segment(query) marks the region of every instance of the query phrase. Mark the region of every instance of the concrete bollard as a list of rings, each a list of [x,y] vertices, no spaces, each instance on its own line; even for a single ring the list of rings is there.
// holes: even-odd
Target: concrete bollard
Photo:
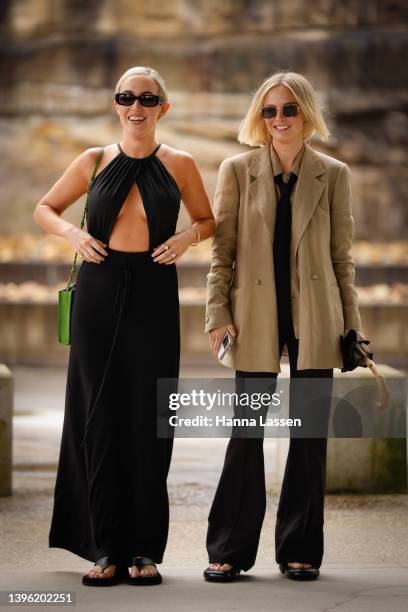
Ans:
[[[392,414],[388,411],[388,419],[401,423],[401,435],[405,437],[395,438],[368,437],[358,438],[329,438],[328,445],[326,491],[330,493],[365,493],[369,494],[407,493],[407,401],[407,374],[384,364],[380,364],[379,367],[384,374],[391,390],[398,386],[402,390],[400,402],[392,404]],[[373,379],[372,375],[368,368],[358,368],[350,372],[344,373],[338,372],[338,376],[356,380],[356,386],[361,384],[364,379]],[[361,406],[365,405],[363,395],[358,402]]]
[[[397,438],[340,438],[328,437],[327,460],[326,493],[354,493],[365,494],[408,493],[408,463],[407,432],[408,424],[405,419],[405,437]],[[289,438],[277,438],[275,470],[271,479],[271,486],[273,491],[278,491],[282,483],[289,445]],[[396,380],[404,385],[406,391],[407,374],[384,364],[377,366],[382,370],[389,384],[395,384]],[[343,373],[337,369],[333,370],[335,377],[347,377],[355,380],[356,386],[361,385],[362,379],[373,378],[371,372],[364,368],[358,368],[351,372]],[[398,412],[397,417],[401,420],[402,415],[406,420],[407,412],[407,395],[402,397],[403,406],[393,406],[394,412]],[[289,375],[288,367],[284,366],[282,370],[285,376]]]
[[[13,404],[13,376],[8,367],[4,364],[0,364],[0,496],[8,496],[12,494],[12,426]]]

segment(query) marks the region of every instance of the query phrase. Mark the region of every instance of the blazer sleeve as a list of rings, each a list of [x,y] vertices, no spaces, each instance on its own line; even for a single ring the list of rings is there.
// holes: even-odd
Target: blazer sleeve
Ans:
[[[354,234],[354,220],[352,214],[352,204],[350,171],[347,165],[343,164],[337,176],[334,188],[331,204],[331,256],[334,270],[340,291],[343,310],[345,328],[361,329],[361,320],[358,308],[358,296],[354,285],[355,273],[355,265],[351,254],[352,242]]]
[[[233,265],[236,254],[239,200],[239,188],[236,174],[233,163],[227,158],[220,165],[215,193],[213,212],[216,223],[216,228],[212,238],[212,250],[211,267],[207,277],[207,295],[205,325],[204,331],[208,332],[214,329],[233,322],[230,309],[229,292],[233,274]]]

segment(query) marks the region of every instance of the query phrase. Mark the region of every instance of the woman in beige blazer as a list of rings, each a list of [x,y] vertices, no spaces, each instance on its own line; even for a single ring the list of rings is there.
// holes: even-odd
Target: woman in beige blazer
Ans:
[[[315,150],[309,143],[314,132],[326,141],[329,133],[310,83],[300,74],[288,72],[271,75],[257,90],[241,125],[238,140],[242,143],[260,147],[225,159],[220,166],[214,206],[217,227],[213,239],[212,262],[208,276],[205,332],[210,332],[212,352],[216,356],[226,329],[236,340],[222,359],[223,365],[234,369],[238,388],[242,390],[252,377],[276,383],[282,353],[289,357],[291,379],[309,379],[308,398],[325,396],[318,411],[324,434],[313,438],[291,437],[284,479],[278,508],[275,537],[276,559],[282,573],[299,580],[318,578],[323,553],[323,518],[328,420],[334,368],[344,367],[338,339],[351,328],[358,330],[358,340],[364,340],[354,283],[355,269],[351,253],[353,230],[349,168],[341,161]],[[254,564],[266,505],[263,453],[263,438],[232,437],[228,446],[223,470],[210,513],[207,541],[210,565],[204,572],[205,579],[215,581],[234,580],[241,570],[246,571]],[[291,414],[304,404],[305,390],[303,380],[290,387]]]

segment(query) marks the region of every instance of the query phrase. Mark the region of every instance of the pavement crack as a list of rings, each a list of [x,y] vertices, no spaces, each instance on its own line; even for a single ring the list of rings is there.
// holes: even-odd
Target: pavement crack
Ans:
[[[367,588],[361,589],[354,592],[350,594],[349,598],[338,602],[328,607],[322,608],[321,612],[330,612],[334,610],[339,610],[342,605],[348,604],[362,595],[378,590],[388,590],[397,588],[398,589],[406,589],[406,596],[408,596],[408,585],[395,584],[397,585],[386,585]],[[396,594],[388,593],[386,597],[400,597],[401,593]],[[360,610],[363,608],[357,608]]]

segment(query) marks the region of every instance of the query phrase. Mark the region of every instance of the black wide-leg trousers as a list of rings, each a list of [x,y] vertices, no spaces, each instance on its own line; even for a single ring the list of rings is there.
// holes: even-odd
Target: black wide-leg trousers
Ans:
[[[288,455],[278,507],[275,534],[276,563],[291,562],[309,563],[316,567],[320,567],[323,555],[323,534],[326,469],[327,435],[333,380],[333,369],[315,369],[297,370],[298,342],[294,334],[290,313],[288,318],[279,325],[279,350],[281,355],[285,340],[288,348],[291,379],[310,379],[302,385],[302,380],[290,384],[289,417],[307,417],[308,410],[313,406],[313,435],[318,437],[294,437],[291,429]],[[231,437],[227,448],[224,465],[208,519],[207,548],[210,563],[228,563],[247,572],[255,562],[266,506],[266,497],[263,446],[263,430],[259,429],[261,437]],[[236,392],[244,392],[246,384],[254,392],[250,379],[264,379],[263,389],[273,393],[276,386],[277,372],[247,372],[236,370]]]

